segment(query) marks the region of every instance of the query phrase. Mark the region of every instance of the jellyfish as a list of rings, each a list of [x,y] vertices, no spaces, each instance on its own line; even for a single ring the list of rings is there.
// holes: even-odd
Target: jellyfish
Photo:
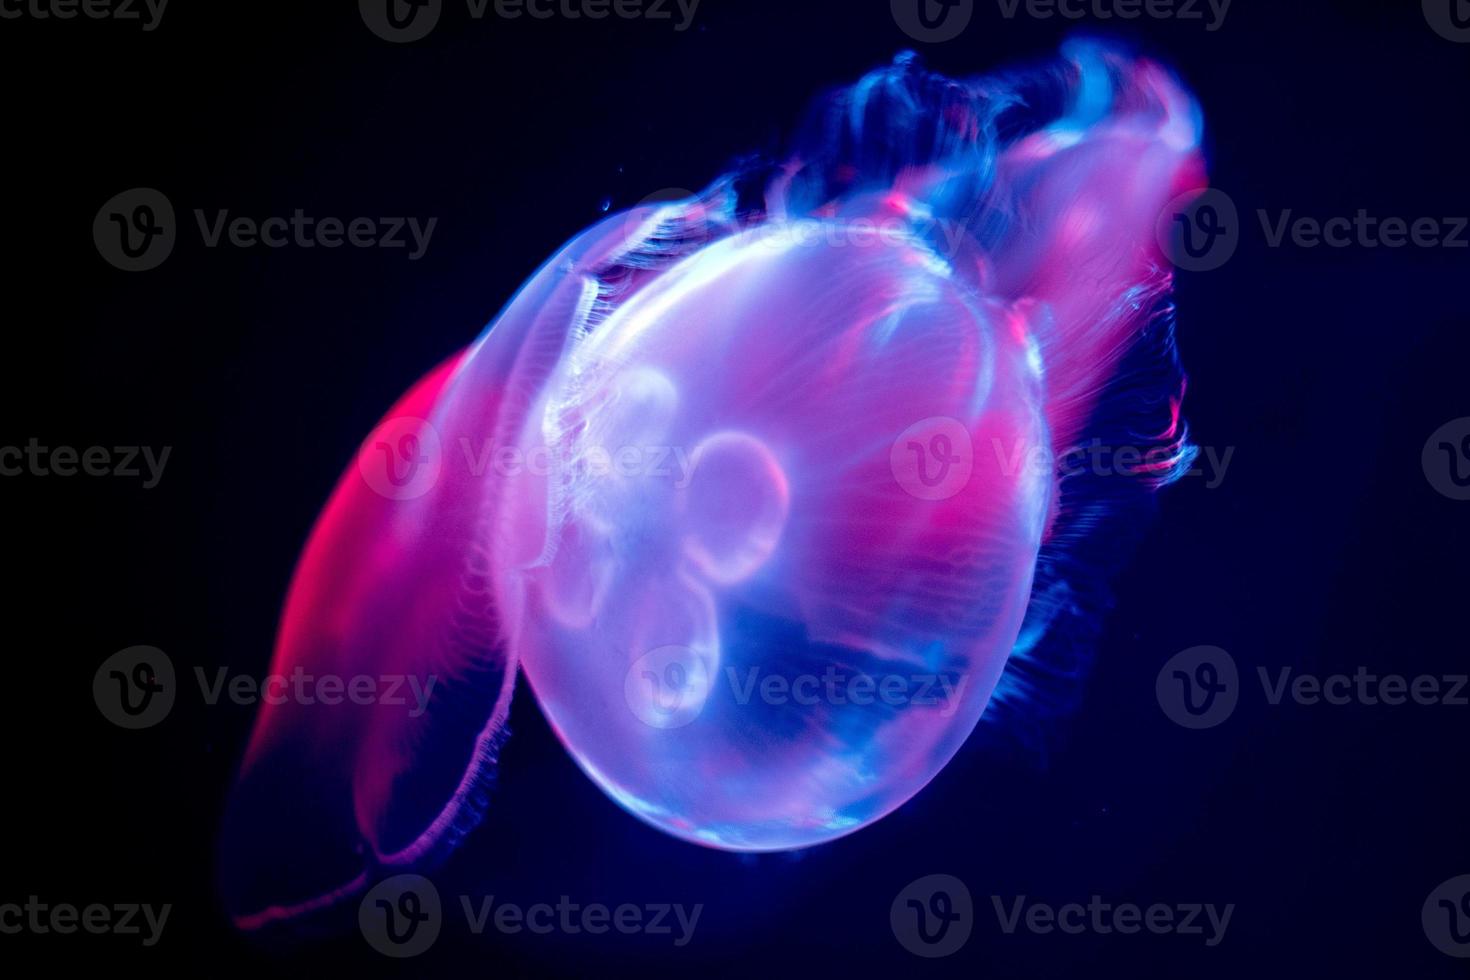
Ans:
[[[310,537],[286,600],[271,673],[408,678],[431,692],[423,712],[376,700],[328,707],[285,697],[263,707],[246,750],[222,835],[222,879],[236,923],[247,930],[296,919],[361,892],[375,877],[442,858],[485,812],[517,674],[578,766],[623,809],[676,838],[729,851],[777,851],[823,844],[875,822],[913,797],[953,758],[983,718],[1042,691],[1049,648],[1078,644],[1079,595],[1096,586],[1103,530],[1190,465],[1162,226],[1172,202],[1204,190],[1198,108],[1167,69],[1110,43],[1078,39],[1045,64],[963,81],[935,74],[910,53],[817,101],[784,160],[748,160],[698,193],[613,214],[574,238],[533,275],[475,343],[420,380],[362,444]],[[1138,463],[1101,474],[1061,465],[1077,447],[1123,442]],[[458,446],[485,447],[475,467]]]

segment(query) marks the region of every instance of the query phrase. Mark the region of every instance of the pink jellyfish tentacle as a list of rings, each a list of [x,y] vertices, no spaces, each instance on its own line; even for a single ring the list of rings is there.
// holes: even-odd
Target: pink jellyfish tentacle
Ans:
[[[310,535],[287,596],[269,676],[279,679],[257,718],[225,816],[219,860],[222,890],[237,926],[251,931],[316,912],[359,892],[383,869],[423,865],[446,853],[482,815],[504,736],[517,663],[511,638],[515,610],[501,607],[498,554],[507,548],[498,514],[519,474],[497,452],[521,426],[567,343],[600,314],[601,284],[589,272],[642,247],[665,225],[655,208],[605,221],[574,239],[534,275],[476,343],[427,374],[382,418],[340,480]],[[348,691],[356,678],[372,679],[381,698],[347,697],[332,705],[298,693],[328,676]]]

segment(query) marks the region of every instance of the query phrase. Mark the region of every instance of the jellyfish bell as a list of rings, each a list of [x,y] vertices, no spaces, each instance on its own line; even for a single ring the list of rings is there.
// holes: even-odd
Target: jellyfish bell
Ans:
[[[540,704],[583,768],[626,808],[680,837],[734,849],[764,850],[808,846],[874,820],[909,798],[953,755],[980,715],[1021,624],[1051,491],[1033,472],[973,451],[993,443],[1026,449],[1047,444],[1040,375],[1023,336],[1007,328],[1004,310],[973,295],[917,240],[848,248],[835,232],[778,249],[753,231],[734,235],[675,266],[608,317],[549,379],[541,421],[525,438],[550,442],[567,461],[629,449],[648,457],[655,447],[680,447],[691,466],[622,476],[575,468],[545,483],[545,538],[529,542],[508,582],[522,590],[516,647]],[[894,441],[925,419],[948,420],[964,441],[964,481],[940,498],[894,474]],[[632,379],[658,392],[659,412],[619,411]],[[671,705],[688,718],[669,726],[659,715]],[[888,691],[888,700],[861,696],[867,683]],[[935,696],[946,678],[955,704]]]
[[[516,523],[521,547],[506,552],[505,604],[519,609],[515,647],[542,708],[579,764],[614,800],[651,824],[690,841],[736,850],[775,850],[819,844],[873,822],[914,795],[952,758],[985,711],[1028,622],[1039,619],[1035,577],[1056,588],[1057,552],[1086,524],[1053,463],[1111,411],[1150,417],[1183,385],[1158,308],[1169,281],[1153,230],[1168,200],[1201,179],[1193,104],[1168,74],[1148,62],[1084,43],[1047,74],[1058,114],[1018,130],[1014,112],[1033,83],[950,82],[904,58],[832,97],[817,114],[819,141],[772,183],[759,213],[725,234],[666,235],[658,275],[619,295],[566,353],[520,435],[567,465],[550,479],[515,488],[531,502],[501,512],[537,518]],[[594,474],[578,463],[630,447],[679,446],[692,464],[688,473]],[[1115,384],[1119,363],[1148,337],[1156,374]],[[689,225],[718,212],[719,188],[664,215]],[[1174,465],[1189,450],[1175,415],[1156,456]]]

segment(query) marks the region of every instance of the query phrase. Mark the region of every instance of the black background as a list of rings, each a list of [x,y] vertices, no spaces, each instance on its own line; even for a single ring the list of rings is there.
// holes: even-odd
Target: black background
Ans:
[[[136,643],[162,647],[187,679],[197,667],[263,674],[288,577],[315,515],[364,433],[415,378],[469,341],[554,247],[601,215],[667,187],[700,187],[745,151],[778,151],[808,98],[916,46],[934,68],[961,75],[1052,52],[1071,24],[1004,17],[985,0],[960,39],[921,46],[900,32],[885,1],[704,0],[686,33],[666,21],[470,20],[455,2],[428,40],[398,47],[372,36],[352,3],[173,2],[156,32],[109,21],[0,20],[6,193],[0,444],[172,446],[160,486],[119,479],[0,478],[8,630],[1,901],[171,903],[175,908],[157,947],[119,936],[0,936],[0,963],[23,957],[213,976],[330,970],[497,976],[681,973],[778,976],[948,972],[985,976],[1456,976],[1465,968],[1428,944],[1418,916],[1431,889],[1469,870],[1465,707],[1268,706],[1254,671],[1465,673],[1468,504],[1435,493],[1420,464],[1421,447],[1441,424],[1469,414],[1470,251],[1268,248],[1254,211],[1416,218],[1470,214],[1466,167],[1470,50],[1432,32],[1417,4],[1236,1],[1220,31],[1181,21],[1137,22],[1121,32],[1173,64],[1201,98],[1209,125],[1212,180],[1235,199],[1246,221],[1240,253],[1220,270],[1179,277],[1180,339],[1191,382],[1186,410],[1199,443],[1236,453],[1218,489],[1190,479],[1167,491],[1117,592],[1082,708],[1038,748],[978,739],[900,812],[851,837],[798,855],[743,857],[683,845],[626,816],[574,767],[521,687],[492,814],[436,878],[443,893],[538,901],[705,903],[693,943],[679,950],[654,937],[470,935],[452,922],[431,952],[403,965],[383,960],[351,932],[283,951],[255,947],[226,926],[213,888],[215,832],[252,709],[185,697],[158,728],[128,733],[106,723],[91,700],[91,675],[109,654]],[[438,216],[428,255],[409,263],[402,251],[203,248],[192,209],[265,217],[300,208],[318,216]],[[1210,949],[1197,937],[1002,934],[989,896],[1084,903],[1094,893],[1116,901],[1236,904],[1226,941]],[[1248,679],[1240,709],[1220,728],[1185,732],[1159,711],[1153,679],[1170,655],[1203,643],[1228,648]],[[164,190],[181,214],[180,245],[159,270],[127,275],[101,260],[89,229],[104,200],[137,185]],[[955,957],[930,963],[905,953],[888,926],[889,902],[909,881],[933,872],[960,876],[976,898],[975,934]]]

